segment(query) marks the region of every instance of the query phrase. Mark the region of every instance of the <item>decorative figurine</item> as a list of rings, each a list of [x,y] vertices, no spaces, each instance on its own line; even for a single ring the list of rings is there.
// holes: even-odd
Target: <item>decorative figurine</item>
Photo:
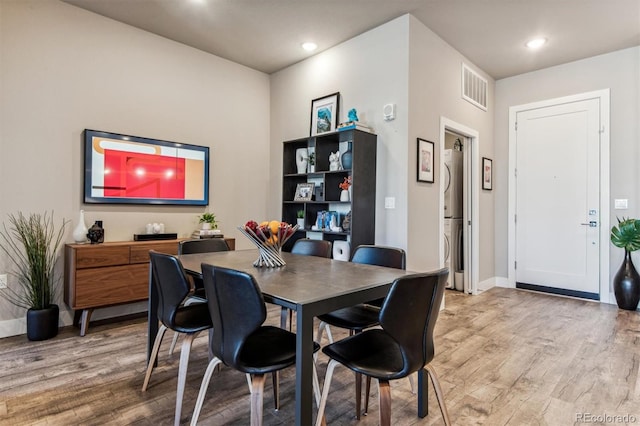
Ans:
[[[331,171],[336,171],[341,170],[340,160],[340,156],[339,151],[334,152],[336,153],[330,153],[329,158],[329,164],[330,162],[329,169]]]
[[[348,111],[348,120],[349,122],[353,122],[358,121],[358,119],[357,112],[355,108],[353,108]]]

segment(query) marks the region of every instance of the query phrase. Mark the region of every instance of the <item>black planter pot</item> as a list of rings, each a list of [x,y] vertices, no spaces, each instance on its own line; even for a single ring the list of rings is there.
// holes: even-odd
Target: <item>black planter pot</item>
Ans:
[[[630,252],[625,249],[625,258],[623,263],[614,278],[613,282],[614,292],[618,306],[622,309],[636,311],[640,298],[640,276],[634,266],[632,261]]]
[[[37,341],[49,339],[56,336],[58,333],[59,309],[58,305],[52,304],[47,308],[38,310],[30,309],[27,312],[27,338],[31,341]]]

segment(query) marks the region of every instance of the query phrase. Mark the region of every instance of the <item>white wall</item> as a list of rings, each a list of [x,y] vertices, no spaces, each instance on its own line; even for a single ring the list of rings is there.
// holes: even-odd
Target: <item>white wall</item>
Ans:
[[[269,199],[269,211],[271,216],[280,218],[281,206],[282,141],[308,136],[310,131],[310,116],[311,100],[335,92],[341,92],[340,117],[339,122],[346,121],[348,109],[357,108],[359,120],[369,125],[377,135],[376,243],[405,247],[407,242],[406,189],[406,154],[407,127],[409,118],[407,105],[408,87],[408,14],[358,36],[335,47],[276,73],[271,75],[271,111],[272,117],[271,140],[271,183],[274,193]],[[397,120],[387,122],[382,119],[382,107],[389,102],[397,104]],[[396,197],[396,210],[384,210],[384,199],[387,195]]]
[[[409,139],[405,141],[407,163],[409,235],[408,262],[419,270],[429,270],[439,266],[439,247],[443,234],[439,227],[439,218],[443,215],[440,204],[441,190],[439,149],[444,146],[445,141],[440,139],[440,118],[444,117],[479,132],[479,157],[493,157],[494,81],[415,18],[411,16],[410,49],[409,109],[410,113]],[[479,260],[479,281],[494,277],[493,191],[480,191],[479,196]],[[461,98],[461,69],[463,61],[488,80],[488,108],[485,112]],[[426,139],[436,144],[435,173],[435,183],[418,183],[416,176],[416,138]],[[496,180],[493,186],[500,186]]]
[[[270,188],[263,176],[269,176],[270,78],[265,74],[58,1],[2,0],[0,7],[0,221],[5,222],[7,214],[22,211],[26,213],[53,210],[57,219],[72,219],[65,241],[72,242],[71,232],[77,221],[79,209],[85,209],[87,223],[102,219],[106,230],[105,241],[131,240],[134,233],[142,233],[147,222],[164,222],[168,231],[187,237],[197,226],[197,216],[206,208],[99,205],[82,205],[82,130],[87,128],[207,146],[211,147],[210,205],[208,210],[215,212],[225,235],[235,237],[239,248],[251,246],[234,228],[249,219],[265,217]],[[25,313],[0,299],[0,337],[10,334],[15,319],[22,319]],[[95,319],[120,310],[106,309],[96,312]],[[0,256],[0,273],[8,268],[7,260]],[[64,308],[61,294],[58,301]]]
[[[635,47],[496,81],[495,145],[494,182],[508,182],[508,133],[509,107],[549,99],[610,88],[610,186],[611,207],[615,198],[625,198],[629,200],[629,210],[610,210],[610,217],[614,225],[616,216],[638,217],[640,213],[640,174],[638,165],[640,161],[640,47]],[[496,231],[496,273],[497,277],[507,277],[508,272],[507,259],[507,237],[508,187],[496,185],[495,227]],[[610,275],[614,275],[620,265],[624,252],[612,247],[610,259]]]

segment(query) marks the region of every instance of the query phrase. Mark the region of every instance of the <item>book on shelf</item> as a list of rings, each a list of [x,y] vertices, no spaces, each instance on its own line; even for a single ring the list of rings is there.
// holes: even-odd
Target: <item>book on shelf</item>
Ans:
[[[354,130],[359,130],[367,132],[373,132],[371,128],[357,121],[350,121],[348,122],[342,123],[338,126],[337,130],[339,131]]]
[[[224,236],[220,230],[210,230],[197,229],[192,233],[191,238],[194,239],[217,238],[224,238]]]

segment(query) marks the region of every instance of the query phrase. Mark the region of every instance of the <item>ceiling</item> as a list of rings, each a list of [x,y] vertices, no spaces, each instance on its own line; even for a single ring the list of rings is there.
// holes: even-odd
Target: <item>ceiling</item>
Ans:
[[[267,73],[275,72],[312,55],[301,48],[301,42],[312,40],[318,44],[318,53],[409,12],[471,61],[495,79],[499,79],[621,49],[640,45],[640,0],[323,0],[63,0],[71,4]],[[523,44],[535,35],[548,38],[547,46],[535,51],[528,50]]]

